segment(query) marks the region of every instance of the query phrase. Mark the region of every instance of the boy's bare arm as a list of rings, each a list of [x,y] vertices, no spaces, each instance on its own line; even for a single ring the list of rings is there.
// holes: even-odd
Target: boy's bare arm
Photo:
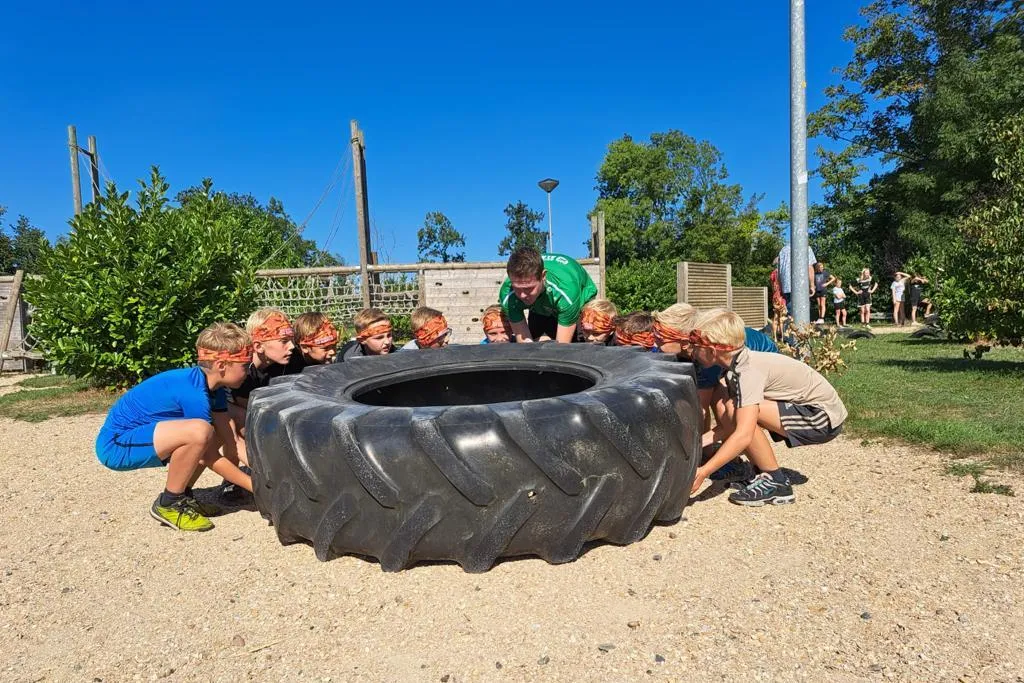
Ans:
[[[709,475],[737,457],[748,448],[752,440],[756,429],[759,412],[759,406],[756,404],[735,409],[735,428],[724,441],[722,445],[715,454],[702,466],[698,467],[690,494],[695,492]]]
[[[520,343],[533,341],[532,336],[530,333],[527,321],[525,319],[518,322],[511,322],[510,324],[517,341]]]
[[[557,327],[556,337],[556,341],[560,343],[569,343],[573,341],[575,334],[576,328],[575,324],[568,326],[559,324]]]

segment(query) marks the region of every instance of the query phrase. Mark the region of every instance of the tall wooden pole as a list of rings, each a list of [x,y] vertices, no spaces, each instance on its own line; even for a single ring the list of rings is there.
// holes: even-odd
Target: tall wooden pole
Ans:
[[[364,143],[362,132],[358,129],[358,121],[353,119],[350,123],[352,156],[353,160],[354,186],[357,216],[357,223],[360,264],[360,271],[362,286],[362,296],[364,307],[371,307],[369,272],[367,268],[370,260],[370,243],[368,202],[366,197]]]
[[[604,211],[599,211],[597,215],[597,240],[600,278],[599,293],[599,298],[606,298],[606,238],[605,215]]]
[[[87,139],[88,148],[88,152],[90,160],[90,169],[92,198],[93,204],[100,198],[100,191],[99,162],[96,139],[95,136],[90,135]]]
[[[78,156],[77,133],[74,125],[68,125],[68,143],[69,147],[74,210],[76,217],[82,213],[82,203],[80,181],[79,160]]]

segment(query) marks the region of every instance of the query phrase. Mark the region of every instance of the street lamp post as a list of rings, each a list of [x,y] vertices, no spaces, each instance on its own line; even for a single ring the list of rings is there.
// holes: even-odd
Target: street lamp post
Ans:
[[[550,178],[546,178],[538,182],[538,186],[547,193],[549,230],[548,241],[548,251],[550,254],[553,250],[553,233],[552,224],[551,201],[551,193],[559,184],[558,180]]]

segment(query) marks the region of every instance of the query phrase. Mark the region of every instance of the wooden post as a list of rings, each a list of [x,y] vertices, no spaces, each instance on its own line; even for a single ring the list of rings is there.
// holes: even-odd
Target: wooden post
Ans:
[[[427,288],[426,271],[421,268],[418,272],[418,281],[419,289],[418,306],[426,306],[427,294]]]
[[[354,119],[350,121],[351,143],[353,162],[354,190],[356,205],[358,238],[363,305],[368,308],[371,304],[370,293],[370,280],[367,266],[370,261],[369,220],[365,181],[364,143],[362,133],[358,127],[358,122]]]
[[[87,139],[88,149],[88,153],[90,160],[90,173],[91,179],[92,201],[94,203],[99,199],[100,195],[99,161],[96,140],[95,136],[90,135]]]
[[[82,213],[82,203],[80,182],[79,159],[78,155],[79,149],[77,143],[77,133],[74,125],[68,125],[68,142],[70,154],[70,159],[72,186],[74,207],[74,214],[77,216]]]
[[[10,293],[4,313],[4,325],[2,333],[0,337],[0,369],[2,369],[3,363],[3,359],[6,354],[12,331],[15,317],[17,315],[20,298],[20,292],[22,285],[24,274],[24,270],[18,269],[15,274]]]
[[[597,241],[600,279],[599,294],[599,298],[606,298],[606,271],[605,212],[599,211],[597,217]]]
[[[688,303],[687,279],[688,279],[688,262],[677,262],[676,273],[677,285],[676,289],[677,297],[677,303]]]

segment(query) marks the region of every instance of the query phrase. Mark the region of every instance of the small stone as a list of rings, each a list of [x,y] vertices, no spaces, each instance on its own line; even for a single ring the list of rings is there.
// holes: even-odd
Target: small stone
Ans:
[[[655,561],[661,561],[662,559],[662,555],[658,554],[656,554],[652,556],[652,559]]]
[[[450,674],[446,674],[440,677],[440,679],[441,683],[447,683],[450,679]]]
[[[630,588],[627,589],[627,594],[630,596],[634,596],[636,595],[636,591],[634,589]]]
[[[678,537],[676,532],[669,532],[668,537],[671,539],[675,539]]]
[[[70,587],[63,587],[61,591],[62,594],[66,594],[72,591]]]
[[[640,624],[640,621],[635,620],[627,623],[627,625],[630,629],[634,629],[639,628]]]
[[[617,647],[613,644],[609,643],[604,644],[600,644],[597,646],[599,651],[604,652],[602,653],[607,653]]]
[[[946,534],[941,534],[939,540],[943,542],[948,541],[951,537]]]
[[[666,660],[663,656],[659,654],[655,654],[654,659],[655,663],[660,664],[664,663]]]
[[[6,569],[5,571],[5,575],[7,576],[11,576],[13,573],[14,572],[10,569]]]
[[[860,618],[864,620],[869,620],[873,617],[872,616],[870,612],[865,611],[861,613]]]
[[[542,665],[542,666],[547,664],[551,661],[550,660],[549,656],[545,655],[545,656],[540,657],[537,662],[538,665]]]
[[[869,667],[870,671],[875,672],[879,672],[883,670],[883,665],[876,663],[877,664],[873,664]]]
[[[968,623],[969,621],[969,617],[965,614],[960,614],[958,617],[958,621],[961,623]]]
[[[232,637],[231,644],[234,646],[241,647],[245,646],[246,642],[244,638],[240,635],[237,634]]]
[[[503,667],[502,663],[500,661],[496,661],[495,664],[497,670],[501,670]]]

